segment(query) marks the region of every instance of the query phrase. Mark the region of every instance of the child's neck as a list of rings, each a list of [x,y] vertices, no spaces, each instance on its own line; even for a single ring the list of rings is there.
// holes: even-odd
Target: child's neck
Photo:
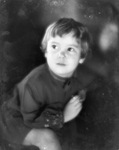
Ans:
[[[68,79],[72,77],[62,77],[56,74],[49,68],[50,73],[53,77],[54,78],[57,80],[62,81],[60,82],[64,82]]]

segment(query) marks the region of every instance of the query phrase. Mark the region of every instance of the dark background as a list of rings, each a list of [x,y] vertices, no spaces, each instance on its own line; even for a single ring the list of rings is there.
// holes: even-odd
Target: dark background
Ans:
[[[40,50],[40,42],[44,33],[45,28],[52,22],[56,20],[61,17],[72,17],[77,20],[87,25],[92,35],[92,50],[91,57],[88,58],[84,65],[86,69],[99,77],[98,82],[93,86],[91,90],[87,95],[86,101],[84,103],[84,107],[82,111],[80,116],[76,120],[77,124],[72,128],[76,128],[75,132],[72,133],[72,137],[70,137],[70,144],[67,144],[69,140],[66,134],[66,142],[64,142],[64,150],[75,150],[119,150],[119,81],[119,41],[118,37],[119,19],[119,0],[73,0],[0,0],[0,106],[3,102],[8,100],[16,83],[17,83],[28,73],[35,67],[45,62],[44,56]],[[17,146],[6,141],[1,140],[0,145],[0,150],[16,150],[21,149],[25,150],[28,147]],[[109,38],[109,42],[107,47],[101,46],[99,40],[103,30],[108,28],[107,25],[112,25],[114,30],[104,33],[108,33],[104,39]],[[104,42],[102,45],[106,43]]]

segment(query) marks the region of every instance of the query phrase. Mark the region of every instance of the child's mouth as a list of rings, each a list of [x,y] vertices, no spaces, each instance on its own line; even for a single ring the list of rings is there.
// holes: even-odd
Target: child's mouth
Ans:
[[[62,66],[67,66],[63,63],[57,63],[57,65]]]

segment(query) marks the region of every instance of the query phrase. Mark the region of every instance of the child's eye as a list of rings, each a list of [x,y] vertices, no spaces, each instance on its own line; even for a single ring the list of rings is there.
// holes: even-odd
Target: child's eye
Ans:
[[[52,45],[52,48],[56,50],[58,49],[58,46],[56,45]]]
[[[69,52],[74,52],[74,48],[70,47],[67,49]]]

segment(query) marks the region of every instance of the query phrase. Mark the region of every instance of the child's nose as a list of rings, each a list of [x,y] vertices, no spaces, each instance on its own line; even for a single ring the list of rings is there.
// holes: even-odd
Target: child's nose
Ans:
[[[64,58],[66,56],[66,52],[64,51],[60,51],[58,55],[60,58]]]

